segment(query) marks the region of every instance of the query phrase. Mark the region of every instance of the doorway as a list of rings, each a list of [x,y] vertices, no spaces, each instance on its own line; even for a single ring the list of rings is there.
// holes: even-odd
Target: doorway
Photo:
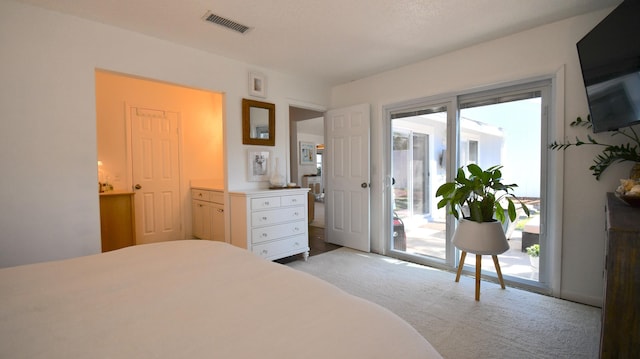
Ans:
[[[290,106],[289,109],[290,148],[290,181],[302,185],[303,176],[308,175],[318,175],[318,170],[316,164],[301,164],[299,157],[299,150],[300,142],[310,143],[315,146],[324,145],[324,112],[305,108]]]
[[[324,238],[324,225],[325,211],[323,198],[322,194],[324,189],[322,165],[318,166],[317,156],[322,156],[324,145],[324,112],[299,107],[289,106],[291,143],[290,141],[290,174],[291,182],[295,182],[302,187],[309,188],[312,195],[310,198],[308,205],[313,207],[311,213],[313,218],[309,218],[310,222],[310,226],[314,228],[317,238],[320,232]],[[315,163],[309,164],[301,164],[299,158],[299,147],[301,142],[311,144],[315,147],[316,155],[316,159]]]
[[[223,112],[224,94],[151,80],[104,70],[95,70],[96,90],[96,130],[98,160],[102,163],[99,176],[101,180],[109,183],[114,191],[133,192],[133,170],[129,164],[131,155],[130,147],[131,133],[126,123],[128,102],[142,108],[167,109],[171,112],[180,113],[181,124],[178,130],[178,136],[181,140],[181,147],[178,153],[180,166],[179,189],[180,195],[178,199],[180,213],[179,232],[175,239],[192,238],[191,204],[189,195],[191,182],[197,180],[205,180],[220,189],[224,190],[224,170],[225,166]],[[136,222],[141,221],[141,215],[136,213]]]
[[[329,242],[365,251],[370,250],[370,168],[370,104],[361,104],[345,108],[334,109],[322,114],[323,120],[322,132],[323,136],[322,143],[327,142],[322,154],[321,185],[325,194],[324,198],[325,238]],[[292,112],[297,108],[290,106],[290,148],[291,178],[301,178],[304,174],[297,169],[302,170],[303,161],[299,161],[300,138],[298,132],[299,121]],[[319,172],[315,161],[304,161],[310,174]],[[317,141],[314,150],[319,149]],[[308,142],[303,148],[309,149]]]

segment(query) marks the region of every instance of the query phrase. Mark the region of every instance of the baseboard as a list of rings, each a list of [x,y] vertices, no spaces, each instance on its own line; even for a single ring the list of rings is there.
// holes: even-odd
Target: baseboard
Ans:
[[[562,299],[584,304],[600,308],[602,308],[603,302],[603,298],[600,296],[588,296],[583,294],[564,290],[566,291],[562,291],[560,298]]]

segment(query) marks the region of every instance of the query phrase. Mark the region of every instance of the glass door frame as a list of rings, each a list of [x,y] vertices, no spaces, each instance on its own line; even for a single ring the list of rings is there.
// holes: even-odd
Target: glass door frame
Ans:
[[[407,211],[412,218],[417,218],[431,215],[431,199],[429,198],[430,192],[430,173],[428,157],[430,156],[431,151],[429,143],[432,137],[431,133],[416,131],[402,127],[394,129],[392,136],[400,135],[406,137],[408,148],[415,149],[416,138],[424,138],[426,145],[424,148],[426,152],[426,156],[427,160],[423,160],[422,174],[424,178],[421,183],[423,192],[422,191],[421,199],[423,210],[419,213],[416,212],[416,203],[415,192],[418,185],[415,176],[416,171],[415,164],[416,162],[415,151],[407,149],[407,161],[406,170],[407,192],[413,195],[407,195]],[[396,185],[400,176],[392,170],[392,181]],[[392,197],[392,200],[397,202],[397,198]],[[399,210],[397,207],[393,206],[398,212]]]
[[[383,146],[386,170],[385,181],[387,189],[384,194],[385,199],[382,203],[387,203],[383,209],[383,217],[389,234],[386,238],[385,253],[393,257],[417,263],[447,270],[454,268],[459,259],[459,255],[448,237],[445,243],[445,259],[413,255],[399,250],[394,250],[391,242],[393,228],[390,224],[393,215],[392,176],[392,158],[393,141],[392,114],[404,113],[442,107],[446,108],[447,117],[446,144],[448,153],[450,149],[450,143],[456,144],[456,141],[451,141],[451,126],[457,132],[457,119],[451,116],[457,116],[457,100],[448,95],[447,97],[435,97],[427,99],[419,99],[395,104],[384,107]],[[451,165],[449,157],[445,153],[444,158],[447,179],[456,174],[450,172]],[[446,223],[446,232],[451,233],[455,228],[455,224],[447,218]],[[431,193],[435,193],[435,189],[431,189]],[[435,140],[430,137],[430,141]]]
[[[450,239],[455,230],[456,222],[451,216],[447,216],[446,227],[447,234],[446,245],[446,259],[442,260],[409,254],[401,251],[392,250],[390,245],[392,236],[391,185],[392,114],[412,111],[439,105],[446,105],[447,115],[446,155],[445,157],[447,180],[454,178],[459,161],[460,152],[459,135],[459,100],[471,97],[489,96],[493,93],[525,90],[538,86],[544,87],[545,94],[542,111],[542,140],[564,135],[563,127],[554,119],[562,116],[564,111],[563,98],[564,69],[560,69],[553,75],[540,77],[452,94],[417,99],[383,106],[383,143],[385,174],[385,183],[383,217],[389,234],[386,238],[385,253],[393,257],[448,270],[455,270],[460,258],[460,252],[450,243]],[[561,276],[561,242],[562,222],[556,219],[562,212],[562,205],[560,201],[549,202],[550,198],[562,193],[562,159],[550,154],[542,142],[541,159],[541,197],[546,197],[545,224],[541,229],[541,240],[547,248],[546,258],[540,261],[540,282],[533,282],[516,278],[505,278],[509,283],[534,291],[558,296]]]

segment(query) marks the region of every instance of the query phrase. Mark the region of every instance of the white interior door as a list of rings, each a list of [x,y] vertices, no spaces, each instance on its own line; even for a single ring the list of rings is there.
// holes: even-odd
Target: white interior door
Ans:
[[[181,217],[179,177],[179,168],[178,113],[155,109],[149,109],[130,107],[131,129],[132,175],[135,197],[136,244],[140,244],[171,240],[181,239]]]
[[[363,251],[370,251],[370,140],[370,109],[368,104],[364,104],[346,108],[328,111],[325,115],[325,169],[326,173],[325,204],[326,208],[325,229],[325,239],[329,242]]]

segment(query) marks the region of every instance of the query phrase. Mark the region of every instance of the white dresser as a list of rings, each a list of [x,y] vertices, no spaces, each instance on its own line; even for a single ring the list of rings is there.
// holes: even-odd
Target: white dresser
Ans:
[[[255,254],[269,260],[273,260],[301,253],[306,261],[309,251],[307,212],[307,188],[301,189],[263,190],[241,192],[229,192],[231,216],[231,244],[251,251]]]
[[[192,216],[193,236],[200,239],[219,241],[225,241],[224,214],[224,195],[222,191],[212,190],[201,188],[191,188],[192,202]]]

